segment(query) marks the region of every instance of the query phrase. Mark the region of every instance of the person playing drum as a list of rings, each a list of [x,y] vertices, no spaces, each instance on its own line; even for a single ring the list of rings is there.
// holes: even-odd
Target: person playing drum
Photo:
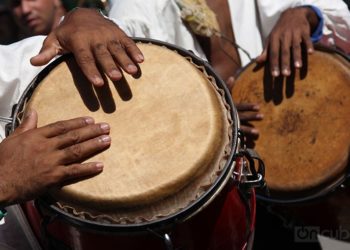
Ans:
[[[116,80],[121,78],[119,67],[129,74],[135,74],[137,70],[136,64],[143,62],[143,56],[132,40],[125,35],[114,23],[104,17],[96,10],[78,9],[68,14],[58,28],[48,35],[46,39],[42,36],[37,36],[6,46],[0,46],[0,62],[2,69],[0,74],[1,90],[1,109],[0,113],[2,124],[0,150],[0,208],[23,201],[31,199],[51,188],[88,178],[100,173],[103,168],[103,163],[88,163],[82,164],[76,163],[88,155],[107,149],[111,142],[109,135],[109,125],[105,123],[97,123],[90,117],[82,117],[66,121],[62,121],[37,129],[37,115],[34,110],[27,113],[18,129],[5,140],[4,124],[8,122],[5,117],[10,117],[12,106],[16,103],[21,93],[34,77],[44,67],[34,67],[29,63],[30,56],[33,64],[39,64],[44,65],[57,55],[69,52],[73,52],[78,63],[88,79],[98,87],[103,82],[96,65],[101,66],[110,78]],[[40,50],[43,41],[43,48]]]
[[[232,88],[236,74],[253,59],[257,57],[257,62],[269,61],[271,74],[275,77],[280,75],[287,76],[291,73],[290,57],[292,58],[294,67],[301,68],[303,64],[301,54],[301,50],[304,45],[311,54],[313,50],[313,42],[319,41],[323,34],[336,38],[348,43],[350,39],[350,14],[345,3],[340,0],[332,1],[332,5],[327,0],[309,1],[274,1],[266,0],[260,1],[206,0],[154,0],[145,2],[141,0],[113,0],[109,16],[116,19],[119,26],[130,36],[143,37],[156,39],[171,43],[192,51],[197,55],[209,61],[222,78],[226,81],[228,86]],[[248,134],[257,136],[258,130],[245,125],[250,121],[263,119],[263,115],[259,113],[259,104],[236,103],[242,125],[241,130]]]

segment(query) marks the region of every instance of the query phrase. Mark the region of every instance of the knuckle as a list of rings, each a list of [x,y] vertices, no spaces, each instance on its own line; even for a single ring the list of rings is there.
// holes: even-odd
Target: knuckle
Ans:
[[[117,50],[122,50],[123,48],[122,44],[118,41],[117,40],[113,40],[109,42],[109,45],[112,49]]]
[[[78,176],[79,172],[79,170],[77,166],[75,165],[71,166],[65,168],[67,168],[66,171],[67,169],[66,173],[66,177],[73,177]]]
[[[56,131],[61,134],[62,134],[66,133],[68,129],[67,128],[66,123],[62,121],[61,121],[48,125],[51,127]]]
[[[71,147],[65,149],[66,153],[70,158],[74,159],[78,159],[82,157],[82,149],[81,145],[77,144],[76,145],[70,146]]]
[[[95,43],[97,44],[92,45],[92,47],[95,53],[100,54],[106,54],[107,50],[104,44],[100,43]]]
[[[79,133],[75,131],[73,131],[69,133],[69,140],[74,143],[76,143],[80,142],[81,138]]]
[[[94,62],[94,58],[90,55],[88,53],[87,54],[85,49],[80,50],[83,51],[83,52],[79,54],[78,52],[79,57],[78,58],[80,65],[84,65],[89,64]]]

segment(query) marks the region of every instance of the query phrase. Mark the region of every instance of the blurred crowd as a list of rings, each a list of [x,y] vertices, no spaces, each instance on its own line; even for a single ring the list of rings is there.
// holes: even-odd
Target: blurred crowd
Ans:
[[[33,35],[45,35],[58,24],[61,18],[66,12],[78,7],[86,7],[97,8],[104,12],[108,9],[108,0],[29,0],[0,0],[0,44],[4,45],[12,43]]]

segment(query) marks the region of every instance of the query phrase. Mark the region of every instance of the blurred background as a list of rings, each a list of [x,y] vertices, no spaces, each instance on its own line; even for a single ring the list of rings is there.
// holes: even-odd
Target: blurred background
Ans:
[[[84,7],[95,8],[99,9],[106,14],[108,10],[108,0],[52,0],[46,1],[40,0],[32,1],[33,3],[26,3],[27,0],[0,0],[0,44],[4,45],[12,43],[33,35],[39,35],[28,28],[28,24],[26,18],[32,17],[34,12],[43,20],[48,22],[53,20],[48,20],[43,17],[45,13],[42,12],[49,9],[47,5],[48,1],[53,3],[59,1],[63,9],[56,15],[63,15],[67,12],[77,7]],[[52,13],[50,13],[51,17],[52,18]]]

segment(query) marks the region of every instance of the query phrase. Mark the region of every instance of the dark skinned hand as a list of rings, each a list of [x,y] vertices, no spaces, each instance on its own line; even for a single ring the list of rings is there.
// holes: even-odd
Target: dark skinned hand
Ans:
[[[240,130],[247,136],[253,136],[255,137],[259,135],[259,133],[258,129],[248,125],[250,121],[258,121],[263,119],[263,114],[260,113],[260,108],[258,104],[254,103],[235,103],[235,106],[237,110],[240,121]],[[234,87],[234,77],[229,77],[227,81],[226,80],[226,84],[230,90],[231,92]]]
[[[37,122],[37,115],[35,111],[29,111],[20,126],[8,137],[0,143],[0,207],[2,207],[32,199],[52,188],[58,188],[64,185],[72,183],[89,178],[98,174],[103,171],[103,164],[98,162],[78,163],[92,155],[102,151],[108,148],[111,142],[109,135],[109,125],[105,123],[96,124],[92,118],[88,117],[83,117],[54,123],[40,128],[36,128]]]
[[[127,73],[133,75],[138,74],[138,63],[143,62],[144,58],[141,52],[136,45],[115,23],[104,17],[96,10],[90,9],[78,8],[67,14],[61,24],[48,35],[39,54],[31,59],[32,65],[37,66],[45,65],[56,56],[70,52],[73,53],[78,64],[89,81],[96,86],[102,86],[104,82],[98,69],[99,67],[112,81],[116,81],[122,78],[121,68]]]
[[[314,49],[311,39],[311,33],[317,26],[319,21],[315,12],[309,7],[299,7],[288,9],[282,13],[277,23],[269,35],[265,48],[260,56],[256,60],[259,64],[269,60],[271,76],[277,77],[282,73],[283,76],[289,76],[291,73],[291,57],[295,68],[301,68],[303,64],[302,59],[302,46],[305,46],[308,53],[313,53]]]

